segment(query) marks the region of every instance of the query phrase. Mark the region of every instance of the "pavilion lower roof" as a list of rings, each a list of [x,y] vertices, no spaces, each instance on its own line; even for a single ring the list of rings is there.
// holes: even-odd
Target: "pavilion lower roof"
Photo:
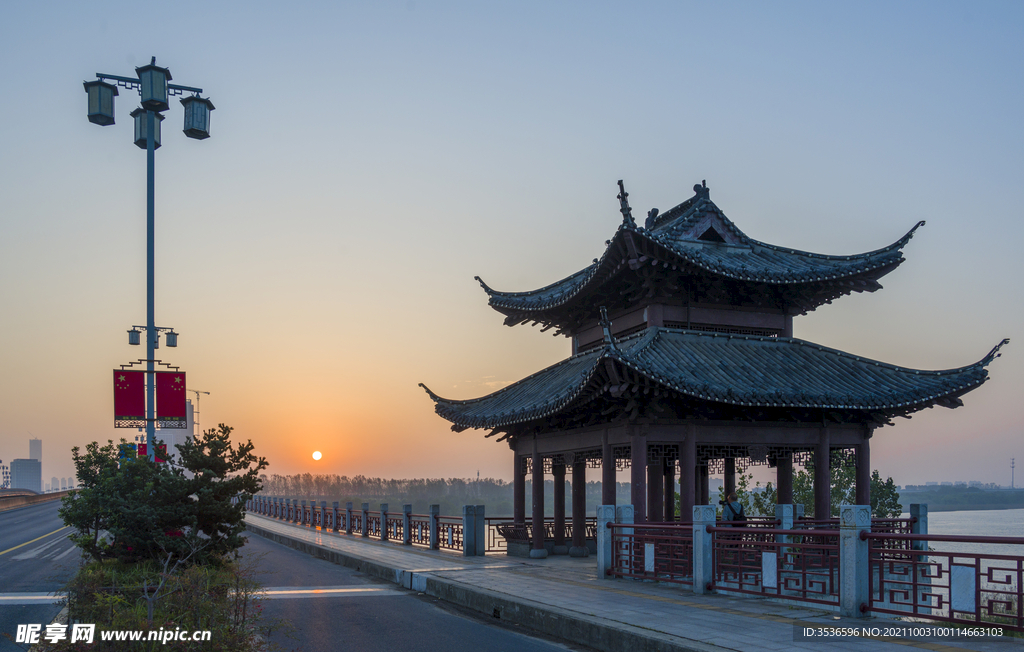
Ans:
[[[625,220],[609,242],[602,256],[591,265],[549,286],[527,292],[505,292],[494,290],[478,278],[488,296],[490,305],[507,316],[506,323],[510,325],[532,321],[570,328],[564,313],[573,310],[573,303],[586,303],[589,296],[624,271],[646,265],[671,267],[688,274],[699,274],[754,286],[754,292],[775,292],[792,301],[798,312],[805,312],[845,294],[855,291],[873,291],[879,288],[878,280],[903,262],[902,250],[922,222],[893,244],[871,252],[849,255],[824,255],[767,244],[749,238],[708,198],[697,196],[658,217],[643,227]],[[712,225],[728,240],[722,243],[700,240],[701,230]]]
[[[536,423],[581,410],[589,410],[641,388],[644,396],[651,390],[692,406],[706,405],[745,412],[783,414],[788,410],[821,410],[863,415],[864,422],[908,414],[936,405],[953,408],[962,404],[958,397],[986,382],[988,366],[1005,340],[980,361],[962,368],[934,371],[909,369],[853,355],[798,339],[719,334],[651,327],[643,333],[571,357],[484,397],[466,400],[444,399],[423,386],[435,403],[435,412],[453,424],[453,429],[480,428],[507,430],[523,424]]]

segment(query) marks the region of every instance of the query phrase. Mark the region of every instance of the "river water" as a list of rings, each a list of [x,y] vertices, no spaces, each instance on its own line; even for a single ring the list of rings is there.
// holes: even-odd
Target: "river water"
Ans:
[[[939,512],[929,512],[929,534],[1024,537],[1024,509],[1008,509],[1002,510],[953,511]],[[939,551],[962,552],[977,552],[993,554],[1007,554],[1024,557],[1024,545],[1016,545],[968,544],[936,541],[929,543],[930,548]],[[902,517],[909,517],[909,513],[904,513]]]

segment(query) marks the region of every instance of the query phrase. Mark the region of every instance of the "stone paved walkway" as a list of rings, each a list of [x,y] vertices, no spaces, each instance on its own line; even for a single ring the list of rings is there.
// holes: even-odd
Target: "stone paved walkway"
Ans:
[[[795,633],[801,627],[905,627],[910,623],[879,618],[847,619],[821,609],[779,603],[757,598],[716,595],[697,596],[677,585],[624,580],[598,580],[594,558],[550,557],[541,561],[500,556],[471,557],[319,531],[252,514],[245,519],[251,531],[364,572],[478,611],[603,650],[698,650],[702,651],[823,650],[905,651],[916,649],[998,651],[1024,649],[1024,638],[978,641],[921,641],[898,639],[795,640]]]

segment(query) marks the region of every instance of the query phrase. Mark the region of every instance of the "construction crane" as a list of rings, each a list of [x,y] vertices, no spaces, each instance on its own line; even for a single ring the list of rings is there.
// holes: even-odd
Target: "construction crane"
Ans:
[[[194,429],[193,436],[194,436],[200,433],[199,427],[200,423],[199,418],[199,406],[200,394],[210,395],[211,392],[191,389],[186,390],[196,394],[196,404],[193,411]]]

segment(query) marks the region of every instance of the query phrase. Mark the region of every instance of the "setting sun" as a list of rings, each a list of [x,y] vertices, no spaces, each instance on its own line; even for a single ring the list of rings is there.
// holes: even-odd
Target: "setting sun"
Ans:
[[[314,451],[312,455],[313,459],[316,460],[320,460],[322,456],[321,452],[319,451]]]

